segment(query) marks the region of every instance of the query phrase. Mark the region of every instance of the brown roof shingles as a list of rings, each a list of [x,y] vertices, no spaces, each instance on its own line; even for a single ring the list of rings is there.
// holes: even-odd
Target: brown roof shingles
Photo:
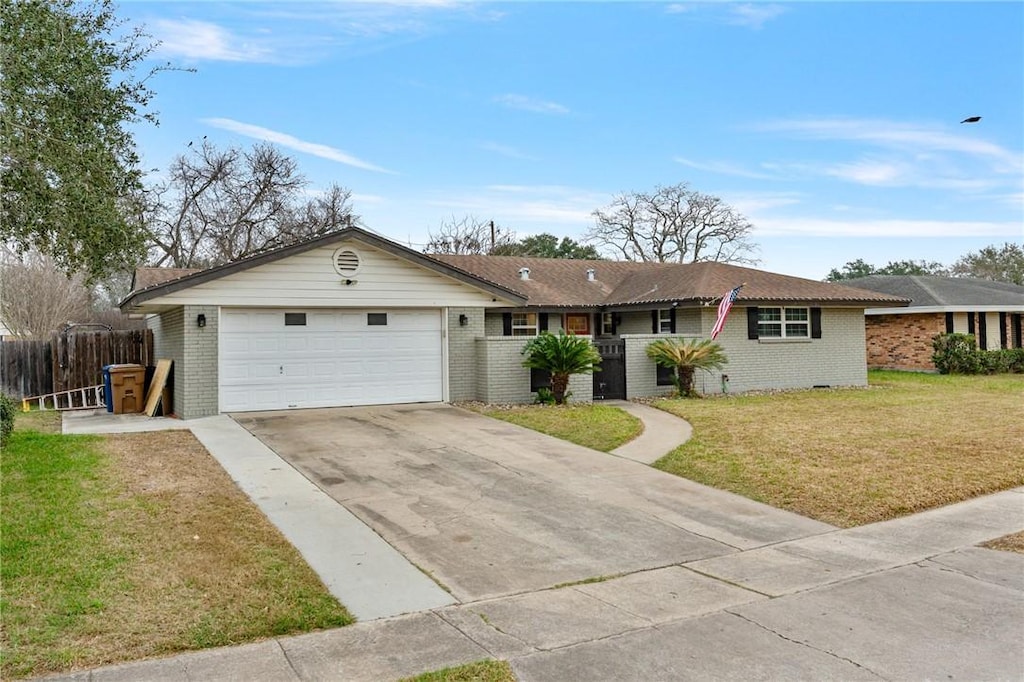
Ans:
[[[437,255],[432,257],[457,268],[528,296],[528,305],[543,307],[579,307],[635,305],[674,301],[693,301],[706,302],[718,299],[734,287],[745,283],[737,300],[750,302],[787,301],[905,306],[907,300],[898,297],[826,282],[822,282],[715,262],[683,264],[673,263],[642,263],[621,261],[552,259],[508,256],[471,256]],[[528,280],[521,279],[520,268],[530,269]],[[595,281],[588,281],[587,269],[595,270]]]

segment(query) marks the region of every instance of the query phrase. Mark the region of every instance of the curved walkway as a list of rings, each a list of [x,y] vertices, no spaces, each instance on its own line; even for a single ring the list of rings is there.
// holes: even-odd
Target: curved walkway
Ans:
[[[622,400],[612,400],[604,403],[622,409],[640,419],[644,427],[642,434],[633,440],[611,451],[611,454],[646,464],[651,464],[692,438],[692,426],[681,418],[659,409],[638,403]]]

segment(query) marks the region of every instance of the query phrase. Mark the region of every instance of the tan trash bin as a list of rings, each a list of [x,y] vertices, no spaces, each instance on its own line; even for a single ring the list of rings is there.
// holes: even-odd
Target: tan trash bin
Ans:
[[[142,412],[145,404],[145,367],[137,364],[108,365],[110,380],[113,413],[117,414]]]

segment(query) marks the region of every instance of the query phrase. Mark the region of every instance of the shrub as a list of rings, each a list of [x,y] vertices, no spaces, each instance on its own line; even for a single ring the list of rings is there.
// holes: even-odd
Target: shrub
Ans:
[[[936,367],[941,374],[978,374],[982,368],[980,355],[976,343],[975,336],[971,334],[951,333],[937,335],[932,342],[934,351],[932,359]]]
[[[13,431],[14,425],[14,415],[18,404],[11,398],[4,394],[0,394],[0,446],[5,445],[11,432]]]

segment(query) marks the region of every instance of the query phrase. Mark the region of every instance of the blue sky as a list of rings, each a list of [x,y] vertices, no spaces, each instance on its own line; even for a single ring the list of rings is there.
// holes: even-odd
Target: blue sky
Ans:
[[[154,80],[161,126],[138,128],[137,139],[146,167],[161,169],[203,135],[218,145],[274,141],[296,159],[314,191],[336,183],[353,190],[355,209],[370,229],[418,249],[442,222],[469,214],[514,229],[519,236],[547,232],[580,240],[594,221],[590,214],[620,193],[685,182],[694,189],[718,196],[751,219],[763,269],[817,279],[856,257],[881,266],[890,260],[925,259],[947,263],[989,244],[1024,241],[1024,2],[702,3],[459,3],[426,1],[395,3],[154,2],[121,4],[119,12],[163,42],[152,58],[196,69],[196,73],[164,72]],[[959,122],[974,114],[984,117],[977,125]]]

